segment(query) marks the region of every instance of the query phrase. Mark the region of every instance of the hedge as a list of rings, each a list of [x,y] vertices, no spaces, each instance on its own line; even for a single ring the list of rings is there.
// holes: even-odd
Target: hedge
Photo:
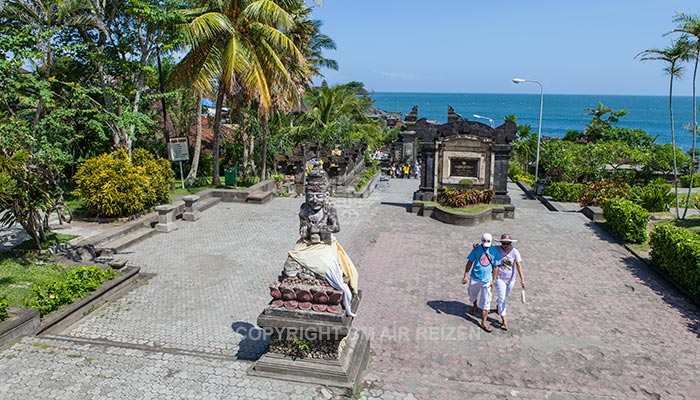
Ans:
[[[552,182],[546,186],[543,194],[546,196],[550,196],[554,201],[565,202],[578,202],[583,195],[585,185],[580,183],[558,182]]]
[[[83,200],[86,208],[90,214],[105,217],[123,217],[138,213],[156,205],[170,202],[169,190],[174,180],[174,176],[168,160],[156,157],[142,149],[134,149],[131,160],[124,150],[120,149],[112,153],[103,155],[86,160],[79,168],[74,178],[77,187],[74,193]]]
[[[659,225],[650,233],[651,259],[652,264],[677,284],[691,294],[696,301],[700,301],[700,236],[691,233],[684,229],[670,225]]]
[[[603,212],[606,223],[609,229],[620,237],[625,243],[641,243],[647,240],[647,227],[649,220],[649,212],[638,205],[628,200],[622,199],[610,199],[605,202],[603,206]]]

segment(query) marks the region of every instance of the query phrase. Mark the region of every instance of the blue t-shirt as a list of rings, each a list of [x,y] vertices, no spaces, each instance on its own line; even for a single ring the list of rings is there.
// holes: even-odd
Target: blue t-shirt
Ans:
[[[468,256],[468,260],[473,262],[470,275],[471,280],[487,283],[492,281],[493,275],[493,266],[497,266],[500,265],[500,258],[497,250],[493,246],[485,248],[481,245],[476,248],[472,249]]]

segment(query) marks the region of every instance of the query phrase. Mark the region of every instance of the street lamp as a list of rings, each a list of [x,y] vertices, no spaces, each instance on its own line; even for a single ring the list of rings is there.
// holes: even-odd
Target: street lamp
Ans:
[[[541,92],[540,101],[539,118],[537,143],[536,158],[535,181],[539,180],[538,179],[539,156],[540,150],[540,143],[542,122],[543,100],[543,86],[541,82],[535,80],[531,80],[519,78],[512,79],[513,83],[517,84],[529,82],[539,84]]]
[[[473,117],[479,119],[485,119],[489,121],[492,129],[495,128],[494,121],[493,119],[488,117],[482,116],[475,114],[473,114]]]

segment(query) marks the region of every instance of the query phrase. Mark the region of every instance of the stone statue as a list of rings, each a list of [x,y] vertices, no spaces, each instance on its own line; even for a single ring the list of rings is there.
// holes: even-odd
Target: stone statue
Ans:
[[[313,299],[325,300],[325,296],[316,296],[319,286],[331,286],[340,292],[335,298],[342,301],[346,314],[354,317],[350,305],[354,293],[357,293],[357,272],[352,262],[333,235],[340,230],[336,209],[330,200],[328,175],[318,163],[307,173],[305,202],[301,205],[299,215],[300,224],[299,231],[300,237],[293,250],[288,253],[283,272],[284,278],[279,285],[270,287],[273,297],[281,296],[285,289],[288,296],[278,300],[288,300],[283,306],[294,309],[295,304],[290,301],[299,299],[300,292],[303,298],[311,293]],[[330,306],[321,308],[332,312],[341,310]],[[307,304],[297,306],[302,309],[307,309]],[[333,297],[333,293],[326,293],[329,298]]]

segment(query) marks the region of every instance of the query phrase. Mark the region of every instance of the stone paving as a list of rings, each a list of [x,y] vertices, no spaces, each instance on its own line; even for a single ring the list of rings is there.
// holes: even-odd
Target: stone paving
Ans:
[[[360,399],[465,399],[529,398],[578,399],[629,398],[694,399],[700,392],[700,313],[606,234],[579,213],[549,213],[538,201],[526,200],[515,184],[508,187],[517,212],[515,220],[495,221],[476,227],[451,226],[409,212],[411,193],[418,186],[415,180],[392,180],[367,199],[336,199],[341,227],[338,237],[359,269],[364,297],[355,324],[371,337],[372,358]],[[90,398],[327,399],[338,397],[325,387],[248,377],[245,372],[266,348],[267,340],[255,326],[256,317],[268,300],[266,284],[275,279],[297,235],[299,198],[278,198],[263,206],[224,202],[204,212],[197,223],[178,222],[179,230],[155,236],[128,249],[122,256],[151,276],[116,302],[95,311],[59,335],[28,338],[0,352],[0,398],[25,399],[47,398],[56,399]],[[517,287],[509,303],[509,331],[482,332],[475,317],[470,316],[461,281],[467,249],[485,231],[498,235],[507,231],[519,240],[528,287],[528,304],[521,304]],[[498,328],[497,315],[490,314],[494,328]]]

